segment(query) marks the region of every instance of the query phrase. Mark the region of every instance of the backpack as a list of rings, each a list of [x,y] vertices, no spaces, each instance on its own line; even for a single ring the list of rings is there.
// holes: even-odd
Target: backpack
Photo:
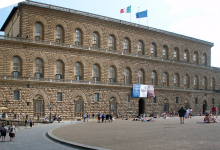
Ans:
[[[2,127],[2,131],[0,132],[5,133],[7,132],[7,129],[4,127]]]

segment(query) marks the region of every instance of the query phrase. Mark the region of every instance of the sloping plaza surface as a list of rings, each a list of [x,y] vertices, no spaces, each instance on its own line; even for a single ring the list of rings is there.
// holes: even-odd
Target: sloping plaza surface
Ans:
[[[199,123],[197,122],[203,122],[204,117],[196,116],[191,119],[186,119],[185,124],[180,124],[179,117],[171,117],[167,119],[159,118],[154,122],[146,122],[127,120],[115,119],[112,123],[110,122],[99,123],[96,121],[92,121],[64,126],[53,130],[53,135],[65,140],[83,144],[93,146],[110,149],[119,150],[132,150],[155,149],[153,150],[162,149],[168,149],[173,150],[178,149],[183,150],[187,150],[191,149],[196,150],[205,150],[210,149],[215,150],[220,149],[220,145],[219,141],[220,135],[220,123],[213,123],[209,124]]]

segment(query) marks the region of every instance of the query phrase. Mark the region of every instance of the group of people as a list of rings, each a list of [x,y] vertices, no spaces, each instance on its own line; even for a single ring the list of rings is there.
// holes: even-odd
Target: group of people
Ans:
[[[213,114],[206,114],[204,118],[204,123],[217,123],[218,122],[216,118],[213,118],[215,117],[211,115]]]
[[[25,119],[25,129],[27,129],[28,121],[29,120]],[[30,126],[32,129],[33,123],[33,121],[31,117],[29,123],[30,121]]]
[[[114,120],[113,115],[113,113],[109,114],[104,115],[106,114],[103,113],[102,115],[101,112],[99,112],[98,115],[98,122],[100,123],[102,119],[102,124],[105,120],[105,123],[107,121],[108,122],[112,122]]]
[[[13,141],[14,136],[15,138],[16,129],[14,125],[13,124],[12,122],[11,125],[10,124],[8,128],[4,123],[0,129],[1,134],[2,138],[2,142],[6,140],[5,139],[8,132],[9,133],[10,141]]]

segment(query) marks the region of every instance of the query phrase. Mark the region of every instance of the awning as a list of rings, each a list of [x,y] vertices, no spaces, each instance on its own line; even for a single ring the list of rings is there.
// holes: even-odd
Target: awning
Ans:
[[[0,107],[0,111],[3,110],[7,110],[9,108],[4,107]]]

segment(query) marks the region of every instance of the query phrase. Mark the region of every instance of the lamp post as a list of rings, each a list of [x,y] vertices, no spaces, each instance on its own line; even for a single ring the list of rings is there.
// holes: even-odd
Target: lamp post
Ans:
[[[48,120],[52,121],[52,116],[51,111],[54,107],[55,105],[54,104],[50,102],[51,103],[47,105],[48,107],[49,110],[50,108],[50,119]]]

